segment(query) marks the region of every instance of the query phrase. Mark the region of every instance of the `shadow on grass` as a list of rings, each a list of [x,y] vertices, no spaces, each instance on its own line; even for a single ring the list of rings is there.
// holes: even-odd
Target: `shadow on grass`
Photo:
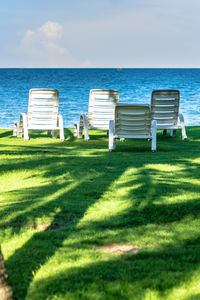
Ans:
[[[92,169],[96,163],[97,166],[96,158],[77,158],[76,165],[76,169],[74,169],[73,158],[70,158],[63,162],[63,158],[55,160],[55,167],[52,166],[52,161],[48,164],[48,160],[38,160],[38,166],[45,165],[46,172],[43,176],[48,177],[51,181],[48,186],[37,187],[8,193],[10,200],[14,198],[16,202],[2,212],[3,216],[10,215],[13,210],[15,215],[9,221],[2,224],[3,228],[13,228],[13,234],[19,233],[23,226],[29,226],[35,229],[37,219],[48,218],[48,215],[51,220],[49,225],[60,224],[64,225],[62,232],[58,231],[35,232],[28,242],[27,242],[11,256],[7,262],[7,266],[10,271],[14,268],[16,272],[10,272],[9,274],[15,297],[20,299],[24,299],[31,281],[35,272],[52,257],[58,248],[62,246],[62,242],[75,230],[77,224],[83,216],[88,207],[98,200],[104,192],[108,185],[120,175],[123,169],[119,171],[105,183],[105,175],[107,171],[105,164],[105,158],[98,161],[99,166],[95,173]],[[70,171],[70,179],[67,175],[61,178],[62,183],[56,182],[56,176],[61,176]],[[70,183],[71,177],[75,181],[74,185]],[[19,276],[22,280],[23,284],[19,281]],[[62,165],[58,165],[61,161]],[[104,167],[101,166],[102,161]],[[30,196],[32,200],[30,204]],[[53,213],[54,217],[50,217]]]
[[[92,232],[96,226],[98,232],[104,228],[113,230],[113,239],[118,228],[135,228],[142,225],[155,224],[166,224],[170,222],[179,221],[188,216],[198,217],[200,209],[199,200],[194,198],[189,202],[185,201],[175,204],[162,203],[165,198],[195,191],[200,192],[199,185],[189,183],[189,179],[193,178],[197,180],[200,178],[199,165],[187,160],[199,158],[199,142],[195,141],[185,142],[166,139],[160,147],[169,150],[167,155],[161,152],[159,156],[152,152],[132,154],[125,150],[140,146],[140,142],[132,143],[132,141],[120,145],[121,152],[111,153],[107,152],[107,140],[103,137],[96,141],[92,139],[88,143],[75,139],[71,145],[69,142],[45,144],[34,146],[16,146],[16,154],[27,154],[32,149],[33,158],[25,158],[19,161],[14,159],[12,163],[4,163],[1,169],[5,172],[37,169],[38,173],[35,177],[48,179],[44,185],[26,188],[7,192],[7,198],[13,203],[2,209],[1,222],[1,228],[9,228],[13,235],[19,233],[25,225],[34,231],[32,237],[20,247],[9,258],[7,262],[8,272],[16,299],[25,299],[27,292],[35,274],[63,246],[63,242],[75,234],[80,241],[79,246],[84,248],[84,236],[77,226],[89,208],[97,203],[112,186],[124,173],[128,169],[136,170],[123,183],[119,183],[113,196],[124,189],[129,189],[125,197],[131,204],[127,209],[106,219],[97,221],[90,221],[85,228]],[[199,255],[192,247],[199,246],[199,239],[194,240],[185,241],[185,247],[192,245],[191,249],[172,245],[171,249],[139,254],[125,258],[121,257],[102,262],[95,263],[81,268],[72,268],[54,276],[50,276],[36,285],[44,299],[55,294],[74,293],[83,290],[85,297],[89,290],[98,294],[101,290],[103,295],[110,293],[113,297],[121,296],[121,299],[130,299],[119,289],[124,279],[130,285],[135,284],[140,292],[145,289],[153,286],[160,293],[189,279],[192,271],[199,266]],[[151,167],[146,168],[146,164],[161,165],[169,164],[175,167],[181,165],[181,170],[175,170],[173,179],[173,172],[160,171]],[[37,231],[38,219],[42,222],[43,218],[48,226],[61,225],[59,230]],[[166,272],[171,272],[170,283],[165,281]],[[176,257],[182,265],[180,270],[177,270]],[[37,153],[40,148],[48,152]],[[187,180],[184,184],[180,183],[183,177]],[[75,243],[72,248],[72,252],[78,247]],[[190,260],[185,263],[185,255]],[[147,141],[147,148],[140,148],[145,149],[151,148]],[[105,151],[98,151],[98,149],[105,149]],[[79,156],[80,152],[84,157]]]
[[[53,138],[51,135],[48,135],[46,130],[29,130],[29,138],[32,139],[36,139],[41,138],[41,137],[46,139]],[[68,129],[69,128],[64,128],[64,134],[65,138],[71,137],[69,138],[73,137],[73,135],[72,130]],[[57,132],[57,138],[55,139],[59,139],[59,129]],[[24,139],[22,138],[24,137],[20,138],[18,139]]]
[[[60,299],[65,299],[64,297],[69,296],[69,299],[94,299],[147,299],[144,294],[151,291],[159,295],[161,299],[166,299],[166,292],[175,287],[179,287],[180,284],[189,282],[194,273],[194,269],[200,264],[200,255],[195,245],[200,245],[200,238],[188,240],[180,246],[171,247],[165,250],[142,252],[136,254],[116,255],[111,255],[104,260],[92,263],[82,267],[67,268],[63,271],[55,275],[51,275],[47,278],[42,280],[38,280],[36,286],[31,288],[29,292],[29,296],[36,296],[32,298],[37,300],[37,295],[41,295],[41,299],[45,299],[48,290],[48,297],[59,294]],[[66,259],[73,259],[66,256]]]
[[[13,133],[13,131],[11,130],[5,130],[7,131],[0,132],[0,138],[7,137],[11,137]]]

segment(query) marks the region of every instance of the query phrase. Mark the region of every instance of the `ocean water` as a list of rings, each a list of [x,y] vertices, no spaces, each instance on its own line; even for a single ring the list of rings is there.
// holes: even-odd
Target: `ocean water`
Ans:
[[[59,111],[63,116],[65,127],[73,127],[74,122],[78,120],[81,113],[87,113],[89,94],[90,89],[118,89],[121,103],[150,103],[151,92],[155,89],[179,89],[181,94],[180,110],[184,115],[186,125],[200,125],[200,69],[0,69],[0,128],[12,128],[15,121],[19,119],[20,113],[27,112],[29,89],[34,88],[54,88],[59,90]]]

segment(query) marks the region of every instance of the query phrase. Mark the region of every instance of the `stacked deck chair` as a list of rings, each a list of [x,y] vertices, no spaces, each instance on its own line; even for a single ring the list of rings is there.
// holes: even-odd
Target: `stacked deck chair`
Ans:
[[[125,139],[145,139],[153,141],[151,146],[152,152],[156,152],[156,121],[151,119],[150,107],[149,105],[129,104],[116,104],[115,111],[114,120],[110,120],[109,125],[109,151],[113,151],[116,146],[116,139],[118,138],[122,140]]]
[[[84,130],[84,138],[85,140],[89,140],[89,136],[88,131],[89,129],[104,130],[109,130],[109,121],[114,119],[114,112],[115,104],[119,102],[119,93],[117,90],[103,89],[93,89],[90,91],[89,100],[88,115],[84,114],[80,116],[80,120],[79,122],[74,124],[74,136],[77,136],[78,138],[82,138],[83,132],[83,128]]]
[[[182,129],[182,139],[187,139],[185,127],[184,123],[184,119],[183,115],[179,113],[180,93],[178,90],[154,90],[153,92],[152,90],[151,103],[151,107],[152,119],[157,121],[157,129],[161,129],[163,130],[163,134],[166,134],[168,128],[170,131],[170,135],[175,137],[176,133],[177,128],[178,129]]]
[[[60,131],[60,140],[64,141],[64,136],[63,119],[61,114],[58,114],[59,94],[58,90],[54,89],[30,89],[29,94],[28,113],[27,115],[23,113],[20,116],[20,121],[14,124],[14,128],[13,135],[21,138],[24,132],[24,140],[29,140],[29,136],[28,131],[31,130],[47,130],[50,135],[52,131],[52,136],[57,137],[57,131]]]

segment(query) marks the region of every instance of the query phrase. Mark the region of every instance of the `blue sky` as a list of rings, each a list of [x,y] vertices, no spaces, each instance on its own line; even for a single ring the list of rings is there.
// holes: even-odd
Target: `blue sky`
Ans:
[[[8,0],[1,1],[0,8],[1,13],[0,24],[0,36],[1,40],[0,55],[0,67],[200,67],[200,43],[199,39],[200,21],[199,15],[200,9],[200,0],[93,0]]]

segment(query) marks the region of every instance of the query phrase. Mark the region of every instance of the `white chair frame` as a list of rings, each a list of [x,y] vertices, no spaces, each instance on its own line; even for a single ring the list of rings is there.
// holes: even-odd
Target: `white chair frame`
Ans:
[[[31,130],[48,130],[48,135],[52,133],[52,137],[57,137],[57,132],[60,131],[60,140],[64,142],[64,135],[63,118],[61,114],[58,114],[59,94],[58,90],[54,89],[32,89],[29,91],[29,95],[28,114],[21,113],[19,122],[15,122],[14,126],[13,135],[18,137],[22,137],[24,133],[24,139],[25,141],[29,140],[29,136],[28,131]]]
[[[180,95],[180,94],[179,90],[154,90],[153,92],[152,90],[151,101],[151,107],[152,119],[157,121],[157,129],[159,129],[163,130],[163,134],[167,134],[166,133],[169,128],[170,132],[170,136],[175,136],[176,134],[176,130],[181,128],[182,132],[182,138],[183,140],[187,139],[186,131],[185,127],[183,114],[179,113]]]
[[[84,129],[84,139],[89,141],[89,135],[88,130],[94,129],[95,130],[109,130],[109,121],[114,118],[114,110],[115,104],[119,102],[119,93],[117,90],[103,89],[93,89],[90,91],[89,100],[88,115],[84,114],[80,116],[80,121],[74,124],[74,136],[79,137],[77,138],[82,138]]]
[[[149,105],[131,104],[116,104],[115,111],[115,116],[114,120],[110,120],[109,125],[109,141],[108,145],[109,151],[113,151],[116,146],[116,139],[119,138],[120,140],[129,139],[144,139],[151,140],[152,144],[151,148],[152,152],[156,152],[156,137],[157,123],[155,120],[151,121],[151,116],[150,109]]]

